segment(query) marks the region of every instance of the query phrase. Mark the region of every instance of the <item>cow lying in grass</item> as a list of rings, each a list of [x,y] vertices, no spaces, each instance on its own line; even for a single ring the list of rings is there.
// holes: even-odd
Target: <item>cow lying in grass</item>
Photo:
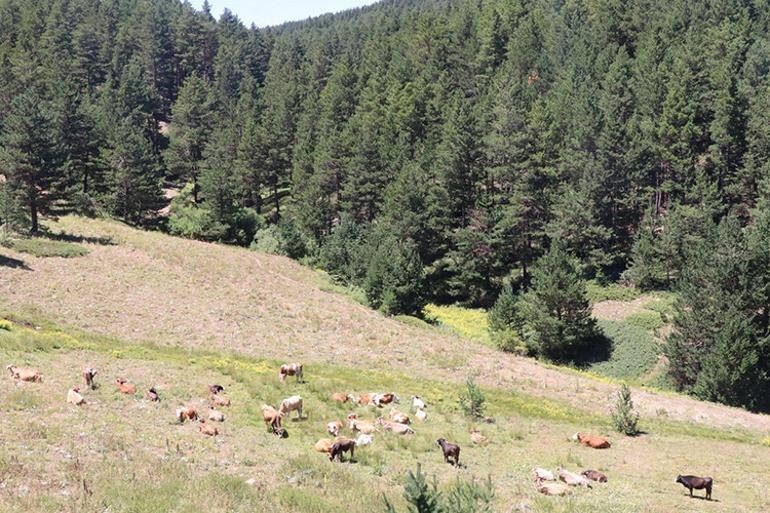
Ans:
[[[610,443],[606,438],[595,436],[589,435],[585,435],[579,432],[573,435],[572,439],[579,442],[580,444],[596,449],[604,449],[612,447]]]
[[[676,481],[677,483],[681,483],[684,487],[689,489],[690,497],[693,497],[693,489],[700,490],[705,489],[706,493],[705,498],[711,501],[711,497],[713,481],[711,477],[700,477],[689,475],[683,476],[678,474]]]
[[[21,367],[17,367],[13,365],[8,365],[6,368],[9,372],[12,377],[17,380],[31,382],[42,382],[42,380],[40,372],[34,369]]]

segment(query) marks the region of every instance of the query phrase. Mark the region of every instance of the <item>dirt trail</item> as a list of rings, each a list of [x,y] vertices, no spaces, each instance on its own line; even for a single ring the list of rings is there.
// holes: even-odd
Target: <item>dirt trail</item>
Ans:
[[[128,341],[146,341],[177,346],[234,351],[251,356],[382,369],[391,366],[401,371],[460,382],[470,371],[479,371],[479,380],[485,384],[568,401],[576,407],[606,413],[609,395],[617,388],[598,381],[545,367],[533,360],[504,354],[458,337],[423,328],[412,327],[384,317],[340,295],[321,290],[318,274],[286,258],[133,230],[116,223],[65,217],[59,225],[71,233],[112,238],[114,245],[88,244],[92,251],[88,256],[71,259],[40,259],[2,249],[4,254],[24,261],[31,270],[0,266],[0,300],[13,309],[35,308],[48,317],[82,329],[115,336]],[[680,397],[637,390],[634,401],[645,416],[665,411],[668,418],[696,422],[719,427],[739,427],[770,432],[770,416],[752,414],[742,410]]]

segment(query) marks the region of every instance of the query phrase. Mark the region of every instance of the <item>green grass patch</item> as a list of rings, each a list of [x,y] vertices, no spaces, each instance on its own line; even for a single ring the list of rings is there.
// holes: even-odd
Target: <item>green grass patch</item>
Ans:
[[[87,255],[90,251],[85,247],[81,245],[69,242],[50,240],[42,238],[22,238],[18,239],[9,239],[2,242],[3,246],[18,252],[32,255],[36,257],[52,257],[73,258]]]
[[[666,322],[670,322],[673,318],[675,311],[674,305],[677,297],[675,293],[664,291],[654,292],[654,299],[644,305],[645,309],[657,312],[663,317]]]
[[[659,329],[665,326],[666,322],[660,312],[649,310],[643,310],[629,315],[622,321],[630,325],[641,328],[645,330],[652,331]]]
[[[641,296],[642,292],[637,288],[623,286],[615,283],[606,285],[602,285],[594,280],[589,280],[586,285],[588,299],[593,303],[611,300],[618,301],[631,301]]]
[[[652,335],[646,328],[623,321],[598,320],[598,323],[604,333],[612,342],[612,352],[609,360],[593,364],[587,369],[594,373],[620,379],[637,380],[650,371],[657,362],[659,349]]]
[[[491,347],[493,346],[488,329],[487,312],[482,309],[471,309],[453,305],[441,306],[433,304],[428,304],[424,309],[424,313],[427,318],[447,327],[461,336],[470,340],[478,342]]]
[[[361,288],[356,286],[343,284],[335,282],[333,278],[329,274],[322,270],[316,270],[319,278],[318,282],[318,286],[321,291],[343,295],[364,306],[369,307],[369,303],[365,291]]]

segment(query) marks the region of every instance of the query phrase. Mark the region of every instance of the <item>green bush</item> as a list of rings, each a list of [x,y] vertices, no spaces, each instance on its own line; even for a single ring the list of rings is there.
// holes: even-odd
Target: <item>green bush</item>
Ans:
[[[192,204],[186,205],[175,203],[176,197],[172,202],[172,208],[168,225],[170,233],[187,238],[210,241],[220,240],[224,238],[228,228],[223,224],[216,222],[210,211],[205,207]]]
[[[12,323],[9,321],[4,319],[0,319],[0,330],[11,331],[12,329]]]
[[[651,333],[646,329],[621,321],[599,320],[598,324],[604,334],[612,342],[612,349],[609,359],[592,364],[588,369],[595,373],[615,378],[626,379],[637,379],[649,372],[655,365],[658,360],[660,350]]]
[[[589,300],[594,303],[611,300],[618,301],[631,301],[641,296],[642,292],[638,289],[633,287],[625,286],[616,283],[605,285],[600,284],[596,280],[586,281],[586,293]]]
[[[492,513],[491,504],[495,497],[494,488],[490,479],[480,483],[473,479],[468,481],[457,478],[445,495],[439,491],[436,477],[429,481],[418,463],[416,472],[409,471],[404,488],[404,497],[409,505],[408,512],[413,513]],[[387,513],[396,513],[397,511],[387,498],[385,498],[386,509]]]
[[[81,245],[68,242],[51,240],[40,238],[25,238],[21,239],[10,239],[3,241],[2,245],[16,251],[32,255],[36,257],[54,257],[71,258],[84,256],[90,253],[89,249]]]
[[[623,384],[617,393],[616,397],[616,401],[611,414],[614,426],[617,431],[628,436],[634,436],[639,433],[638,429],[639,413],[634,411],[633,402],[631,398],[631,391],[627,384]]]
[[[476,384],[472,376],[469,376],[466,381],[466,385],[465,390],[461,391],[459,398],[459,402],[461,409],[465,414],[467,416],[473,418],[482,418],[484,414],[486,407],[485,403],[486,399],[482,391]]]

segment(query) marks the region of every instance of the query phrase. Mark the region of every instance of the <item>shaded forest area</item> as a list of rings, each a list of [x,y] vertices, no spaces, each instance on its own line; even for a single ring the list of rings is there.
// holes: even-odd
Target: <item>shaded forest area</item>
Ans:
[[[363,289],[371,305],[388,313],[419,313],[426,301],[492,307],[498,330],[526,340],[531,352],[553,359],[571,358],[594,337],[582,280],[619,281],[644,288],[671,287],[680,291],[676,329],[665,348],[677,386],[704,398],[767,410],[770,315],[770,213],[767,202],[770,137],[770,5],[764,0],[619,0],[387,0],[370,7],[268,29],[247,28],[228,11],[218,20],[177,0],[0,0],[0,162],[6,178],[0,216],[18,231],[40,231],[39,216],[71,212],[111,216],[188,237],[243,245],[292,256],[325,268],[341,282]]]

